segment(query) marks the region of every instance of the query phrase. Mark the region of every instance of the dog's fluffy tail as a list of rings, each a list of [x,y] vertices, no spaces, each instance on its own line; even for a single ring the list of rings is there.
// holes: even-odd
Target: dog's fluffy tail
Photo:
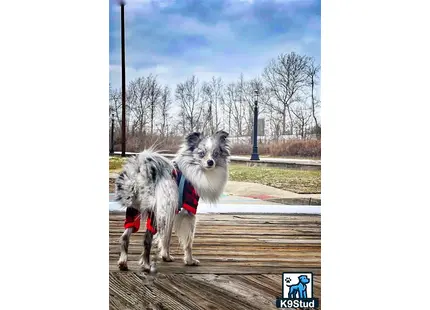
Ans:
[[[119,201],[124,208],[131,207],[136,200],[138,193],[137,176],[138,166],[137,159],[137,155],[128,159],[124,166],[122,171],[116,179],[115,184],[115,197],[116,201]]]
[[[172,180],[172,174],[173,166],[171,162],[151,149],[142,152],[136,156],[129,158],[125,164],[122,171],[117,178],[115,185],[116,200],[119,201],[124,208],[131,207],[138,209],[143,212],[155,208],[156,200],[155,190],[160,181],[167,178]]]

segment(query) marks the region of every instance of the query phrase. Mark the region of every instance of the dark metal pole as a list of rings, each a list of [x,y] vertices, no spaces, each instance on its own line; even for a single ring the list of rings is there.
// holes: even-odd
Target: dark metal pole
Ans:
[[[111,133],[110,148],[110,152],[109,150],[110,155],[113,155],[114,153],[114,115],[112,112],[111,119]]]
[[[122,145],[121,156],[125,157],[126,147],[126,92],[125,69],[125,31],[124,14],[124,10],[125,2],[121,0],[120,4],[121,8],[121,47],[122,69]]]
[[[251,155],[251,160],[261,160],[259,159],[258,148],[258,143],[257,139],[258,129],[258,90],[255,90],[256,98],[255,96],[254,109],[254,119],[253,138],[253,151]]]

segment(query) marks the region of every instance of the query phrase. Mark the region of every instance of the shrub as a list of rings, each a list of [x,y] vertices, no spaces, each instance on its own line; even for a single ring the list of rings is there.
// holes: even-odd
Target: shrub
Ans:
[[[293,140],[274,141],[263,143],[259,143],[259,154],[264,156],[285,157],[296,157],[321,158],[321,140],[303,140],[295,139]],[[161,138],[160,136],[141,135],[139,136],[129,136],[127,139],[127,152],[139,152],[146,148],[153,146],[158,150],[164,153],[176,153],[180,146],[183,140],[183,137],[177,136],[173,136],[165,138]],[[233,143],[231,151],[232,155],[240,155],[249,156],[252,152],[252,144],[244,142],[239,142],[237,143]],[[115,141],[115,151],[121,151],[121,138],[117,137]]]

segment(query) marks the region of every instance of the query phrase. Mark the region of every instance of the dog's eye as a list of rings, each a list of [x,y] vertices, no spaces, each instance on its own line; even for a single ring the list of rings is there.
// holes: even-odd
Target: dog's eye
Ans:
[[[198,150],[198,154],[200,157],[204,157],[205,156],[205,152],[201,150],[199,152]]]
[[[213,157],[218,157],[219,155],[219,151],[214,151],[213,153]]]

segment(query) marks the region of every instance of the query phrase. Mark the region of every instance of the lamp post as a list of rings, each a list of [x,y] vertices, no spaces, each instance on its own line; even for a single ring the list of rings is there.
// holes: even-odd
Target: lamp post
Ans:
[[[125,158],[126,146],[126,92],[125,69],[125,33],[124,12],[125,0],[120,0],[119,2],[121,9],[121,49],[122,71],[122,125],[122,145],[121,156]]]
[[[259,159],[258,148],[258,143],[257,139],[258,129],[258,91],[257,89],[253,92],[255,93],[254,110],[254,117],[253,136],[253,150],[251,156],[251,160],[261,160]]]
[[[112,155],[114,154],[114,113],[112,113],[111,116],[111,134],[110,145],[110,149],[109,154]]]

